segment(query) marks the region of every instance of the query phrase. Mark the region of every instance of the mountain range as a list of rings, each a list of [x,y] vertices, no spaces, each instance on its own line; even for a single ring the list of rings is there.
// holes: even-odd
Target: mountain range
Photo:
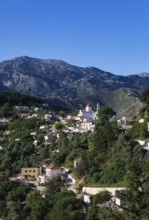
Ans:
[[[120,75],[116,75],[109,72],[104,71],[95,67],[80,67],[69,64],[61,60],[49,59],[45,59],[33,58],[25,56],[21,56],[7,61],[0,62],[0,90],[14,90],[26,94],[38,97],[45,99],[55,105],[65,106],[71,108],[82,106],[86,102],[90,101],[94,106],[97,102],[101,104],[107,104],[113,108],[114,96],[116,104],[116,99],[122,109],[126,109],[127,107],[124,103],[125,101],[124,96],[136,102],[138,100],[140,92],[146,87],[149,86],[149,73],[144,73],[133,75],[124,76]],[[120,108],[114,107],[115,111],[120,111]],[[119,99],[116,94],[120,94]],[[107,97],[111,97],[109,101]],[[112,104],[111,102],[112,98],[113,100]]]

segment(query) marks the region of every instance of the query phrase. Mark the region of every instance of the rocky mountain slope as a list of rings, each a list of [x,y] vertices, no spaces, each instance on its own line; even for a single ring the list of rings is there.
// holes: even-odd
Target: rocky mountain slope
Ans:
[[[51,104],[64,105],[70,107],[78,106],[83,97],[91,97],[98,96],[102,92],[110,91],[114,91],[121,88],[127,88],[135,90],[140,91],[145,87],[149,85],[149,74],[145,73],[144,74],[124,76],[117,75],[98,69],[94,67],[88,67],[84,68],[71,65],[63,61],[59,60],[50,59],[44,60],[42,59],[32,58],[25,56],[21,56],[23,57],[18,57],[11,60],[0,62],[0,90],[13,90],[30,95],[32,95],[47,99],[53,103]],[[102,102],[99,96],[97,101]],[[96,99],[92,101],[95,103]]]

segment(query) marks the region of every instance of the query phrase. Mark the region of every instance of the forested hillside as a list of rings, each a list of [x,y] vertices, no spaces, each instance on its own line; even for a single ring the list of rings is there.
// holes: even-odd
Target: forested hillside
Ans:
[[[33,96],[31,96],[24,94],[18,93],[14,91],[1,91],[0,94],[0,106],[1,106],[7,103],[12,106],[18,105],[29,106],[29,107],[33,105],[35,106],[35,105],[39,106],[45,101],[41,99]]]
[[[1,119],[4,117],[9,121],[1,122],[0,127],[0,178],[6,180],[0,180],[0,217],[3,219],[50,219],[54,220],[65,219],[71,220],[82,219],[92,220],[93,219],[120,219],[129,220],[134,219],[138,220],[149,219],[149,214],[148,210],[149,202],[149,187],[148,183],[149,177],[149,151],[139,144],[137,140],[144,140],[147,144],[149,141],[149,132],[148,128],[149,116],[149,90],[148,88],[141,94],[141,99],[145,104],[145,108],[139,113],[137,117],[130,121],[128,130],[120,126],[116,121],[110,120],[115,113],[111,108],[104,106],[99,109],[98,114],[98,118],[95,122],[95,130],[84,133],[72,133],[65,132],[68,126],[70,127],[75,126],[75,121],[66,117],[71,114],[76,115],[76,112],[62,110],[58,110],[50,121],[45,121],[44,115],[53,113],[48,107],[39,109],[35,112],[37,101],[34,97],[28,110],[18,109],[13,106],[6,105],[10,98],[6,96],[2,99],[7,101],[1,104],[0,111]],[[37,167],[45,163],[48,160],[52,164],[68,168],[73,175],[77,180],[76,187],[80,192],[83,185],[90,186],[119,186],[128,188],[128,195],[118,195],[125,198],[126,203],[121,212],[116,206],[109,207],[104,203],[111,200],[111,196],[106,194],[102,195],[95,195],[92,200],[90,207],[85,206],[82,200],[77,198],[74,192],[67,191],[67,184],[62,178],[58,177],[54,178],[45,184],[46,190],[44,196],[38,191],[30,189],[28,186],[23,186],[18,183],[12,182],[7,178],[19,175],[22,167]],[[49,142],[45,142],[44,136],[54,130],[54,134]],[[16,104],[16,100],[19,100],[18,106],[23,104],[21,96],[12,102]],[[47,124],[47,129],[43,130],[39,129],[42,124]],[[74,167],[74,161],[79,159],[78,167]],[[143,123],[139,123],[140,118],[144,119]],[[31,133],[36,133],[34,137]],[[62,123],[63,120],[68,123]]]

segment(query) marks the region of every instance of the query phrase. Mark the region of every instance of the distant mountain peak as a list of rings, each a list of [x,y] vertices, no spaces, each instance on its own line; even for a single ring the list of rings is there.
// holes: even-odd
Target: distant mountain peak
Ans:
[[[146,77],[149,77],[149,73],[145,72],[143,72],[138,74],[137,75],[144,78]]]
[[[13,58],[12,60],[26,60],[37,59],[39,58],[34,58],[24,55],[20,56],[18,56]]]
[[[54,65],[67,66],[71,65],[70,64],[62,60],[56,59],[43,59],[39,58],[31,57],[25,55],[21,56],[15,57],[12,59],[6,61],[12,61],[10,60],[15,61],[22,61],[20,62],[26,61],[30,61],[28,62],[32,61],[35,61],[49,64]]]

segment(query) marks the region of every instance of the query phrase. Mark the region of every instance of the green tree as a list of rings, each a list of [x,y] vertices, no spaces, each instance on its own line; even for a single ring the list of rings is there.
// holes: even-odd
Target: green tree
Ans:
[[[137,219],[135,220],[145,219],[145,220],[149,219],[149,208],[148,210],[149,204],[149,187],[148,183],[149,179],[148,175],[145,175],[142,173],[142,169],[140,161],[139,162],[138,158],[135,158],[130,165],[128,170],[126,178],[127,182],[127,193],[120,193],[118,194],[120,198],[124,200],[125,204],[122,208],[123,208],[123,211],[125,218],[130,220]]]
[[[76,220],[76,219],[80,220],[84,219],[84,215],[82,209],[83,202],[81,200],[77,199],[74,193],[72,192],[57,192],[55,196],[55,202],[51,213],[49,219],[56,220],[62,219],[63,220],[67,219],[68,220]]]
[[[62,187],[63,187],[64,184],[60,176],[57,176],[55,177],[46,183],[46,199],[54,200],[53,199],[55,198],[55,194],[58,192],[60,192]]]
[[[7,218],[5,219],[12,220],[21,220],[19,219],[23,218],[23,214],[21,210],[21,204],[18,203],[14,201],[9,201],[7,204]]]
[[[5,103],[0,109],[0,117],[11,117],[13,115],[13,111],[12,107],[9,103]]]
[[[26,195],[30,192],[30,188],[26,186],[22,185],[19,185],[17,188],[9,192],[6,198],[7,201],[15,201],[21,204],[24,200],[25,202]]]
[[[99,121],[103,123],[106,121],[108,121],[112,116],[116,114],[112,109],[106,106],[104,106],[100,107],[100,108],[97,115],[99,117]]]
[[[25,219],[28,220],[33,220],[44,219],[46,215],[47,211],[47,207],[45,199],[43,198],[42,197],[41,193],[38,191],[32,191],[27,195],[26,199],[26,203],[24,207]]]
[[[97,193],[94,197],[93,195],[92,203],[93,205],[102,204],[103,204],[110,201],[112,197],[110,192],[106,191],[101,191],[103,192]]]

